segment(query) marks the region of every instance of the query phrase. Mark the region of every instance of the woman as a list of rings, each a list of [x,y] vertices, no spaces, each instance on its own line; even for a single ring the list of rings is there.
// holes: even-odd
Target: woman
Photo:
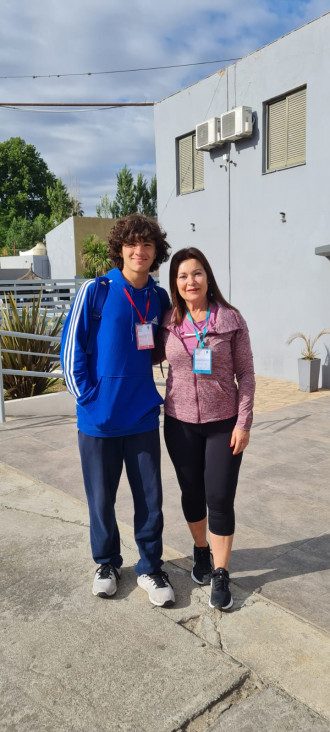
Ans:
[[[211,583],[210,607],[229,609],[233,603],[229,587],[228,567],[234,534],[234,501],[242,455],[249,442],[255,384],[252,355],[247,325],[239,312],[224,299],[217,285],[210,265],[201,251],[193,247],[179,250],[172,258],[170,269],[170,285],[173,307],[166,315],[159,333],[157,356],[168,361],[169,369],[166,385],[164,435],[168,451],[174,466],[182,493],[183,512],[194,540],[192,580],[202,585]],[[207,539],[207,509],[214,568]]]

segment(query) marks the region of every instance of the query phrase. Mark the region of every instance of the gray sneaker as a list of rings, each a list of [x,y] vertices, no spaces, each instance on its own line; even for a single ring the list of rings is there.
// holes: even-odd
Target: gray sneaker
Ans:
[[[108,598],[114,595],[117,590],[117,583],[120,579],[121,569],[113,567],[110,563],[99,565],[95,573],[95,575],[92,590],[93,595],[103,598]]]
[[[139,575],[137,578],[137,584],[148,593],[149,599],[151,603],[157,606],[170,606],[175,602],[175,598],[173,589],[166,572],[161,570],[155,573]]]

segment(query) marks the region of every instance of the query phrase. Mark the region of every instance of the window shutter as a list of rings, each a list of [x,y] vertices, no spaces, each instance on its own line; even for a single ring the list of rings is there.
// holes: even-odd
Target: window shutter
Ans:
[[[306,159],[306,87],[296,92],[289,94],[285,97],[275,102],[269,103],[267,108],[268,116],[267,163],[267,169],[269,171],[297,164],[304,163]]]
[[[192,142],[193,151],[194,175],[194,190],[200,190],[204,188],[204,156],[202,151],[196,149],[196,137],[197,136],[193,135]]]
[[[306,156],[306,88],[287,97],[288,106],[287,115],[288,124],[287,131],[287,165],[305,162]]]
[[[188,136],[179,140],[179,172],[180,194],[192,191],[193,189],[193,170],[192,147],[192,136]]]
[[[279,101],[268,105],[268,170],[273,170],[286,165],[286,98]]]

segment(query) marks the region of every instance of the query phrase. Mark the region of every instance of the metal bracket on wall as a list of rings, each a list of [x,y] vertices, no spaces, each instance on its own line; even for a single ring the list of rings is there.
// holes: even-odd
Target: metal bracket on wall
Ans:
[[[321,256],[325,256],[330,262],[330,245],[325,245],[327,246],[323,246],[315,248],[315,254]]]

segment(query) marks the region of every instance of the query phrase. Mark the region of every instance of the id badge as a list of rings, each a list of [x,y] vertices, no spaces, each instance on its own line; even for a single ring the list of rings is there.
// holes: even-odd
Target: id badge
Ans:
[[[193,354],[193,373],[200,373],[211,374],[212,370],[211,369],[212,354],[212,350],[207,348],[195,348]]]
[[[153,328],[151,323],[146,323],[142,324],[136,323],[136,330],[137,346],[138,350],[149,349],[154,348]]]

